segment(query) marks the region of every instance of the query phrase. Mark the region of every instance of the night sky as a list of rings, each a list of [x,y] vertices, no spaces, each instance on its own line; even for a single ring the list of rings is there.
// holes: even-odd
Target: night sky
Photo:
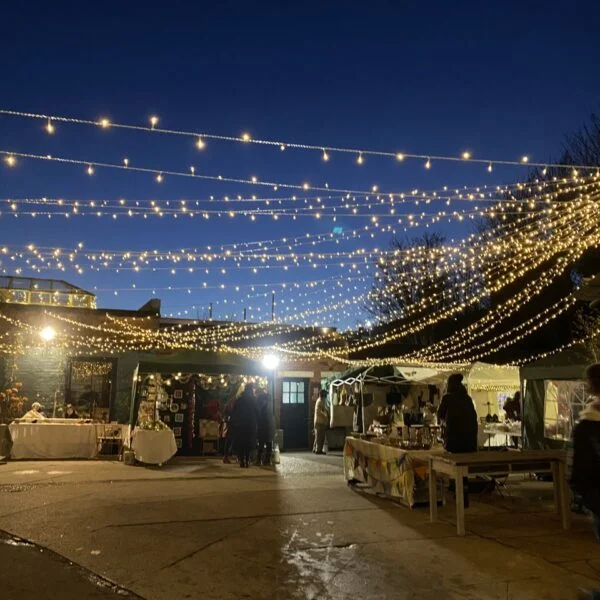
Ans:
[[[600,106],[598,3],[477,2],[369,3],[320,3],[283,7],[276,3],[148,2],[122,3],[14,3],[3,7],[0,22],[0,108],[97,120],[104,117],[120,123],[148,125],[150,115],[159,115],[161,127],[236,136],[244,132],[261,138],[320,145],[458,156],[467,149],[476,157],[517,160],[524,154],[541,163],[559,157],[563,135],[577,128]],[[339,242],[297,247],[297,252],[388,248],[391,232],[345,240],[352,231],[364,228],[381,209],[361,209],[359,216],[322,217],[228,217],[224,195],[290,196],[289,192],[252,185],[215,182],[165,175],[162,184],[155,181],[156,172],[173,170],[231,177],[364,190],[377,185],[382,192],[510,183],[527,174],[527,167],[496,167],[491,174],[480,164],[434,162],[428,171],[420,160],[368,157],[360,167],[354,154],[331,153],[326,163],[317,152],[212,140],[199,152],[192,138],[56,123],[53,136],[44,132],[45,121],[0,116],[0,150],[67,157],[92,162],[121,163],[126,156],[132,165],[152,167],[154,174],[97,168],[91,177],[83,166],[19,159],[13,169],[0,164],[1,244],[21,252],[26,246],[74,248],[82,241],[85,250],[178,250],[218,246],[343,231]],[[259,268],[259,272],[223,265],[177,264],[195,271],[163,271],[100,270],[44,271],[41,276],[63,278],[97,293],[99,307],[138,308],[154,294],[163,300],[163,314],[205,318],[211,301],[215,318],[241,318],[245,306],[251,319],[270,318],[270,292],[277,289],[277,315],[282,317],[360,294],[370,285],[372,270],[346,260],[344,267]],[[205,200],[204,208],[225,211],[221,217],[126,217],[11,216],[8,198],[62,198],[84,202],[105,200],[147,203]],[[306,321],[345,327],[366,320],[359,303],[335,312],[306,315]],[[36,275],[23,260],[12,261],[5,254],[2,266],[6,274]],[[435,227],[450,238],[463,238],[470,226],[453,222]],[[378,220],[405,235],[395,216]],[[303,283],[323,279],[328,282],[308,289]],[[278,284],[302,282],[301,289],[283,288]],[[339,193],[333,201],[321,196],[325,205],[339,203]],[[442,206],[428,205],[424,210],[435,213]],[[320,195],[299,191],[298,198]],[[413,228],[407,235],[418,235],[423,229]]]

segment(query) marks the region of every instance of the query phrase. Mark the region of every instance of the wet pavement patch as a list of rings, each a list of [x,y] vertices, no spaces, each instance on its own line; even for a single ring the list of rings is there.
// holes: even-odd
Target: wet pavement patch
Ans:
[[[4,532],[0,532],[0,563],[3,567],[0,571],[0,587],[3,599],[12,600],[55,600],[59,598],[66,600],[84,599],[95,600],[105,600],[119,598],[125,600],[143,600],[141,597],[92,572],[52,551]]]

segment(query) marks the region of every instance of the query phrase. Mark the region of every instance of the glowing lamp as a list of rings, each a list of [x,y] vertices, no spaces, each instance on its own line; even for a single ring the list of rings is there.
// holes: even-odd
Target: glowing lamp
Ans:
[[[39,333],[40,337],[43,341],[48,342],[52,341],[56,336],[56,332],[54,328],[50,326],[45,326]]]
[[[276,355],[270,354],[266,354],[263,358],[262,362],[264,367],[269,370],[275,370],[279,366],[280,360]]]

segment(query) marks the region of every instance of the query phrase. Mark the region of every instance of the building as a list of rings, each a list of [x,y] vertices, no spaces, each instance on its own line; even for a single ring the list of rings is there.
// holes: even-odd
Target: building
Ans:
[[[307,448],[311,442],[314,403],[320,389],[345,367],[330,360],[300,361],[280,355],[276,364],[263,360],[272,346],[286,342],[298,342],[324,332],[313,329],[270,323],[249,323],[171,319],[160,316],[160,300],[152,300],[137,310],[99,309],[93,294],[62,281],[30,278],[1,278],[0,283],[0,381],[5,392],[0,400],[0,421],[7,421],[28,410],[34,401],[41,402],[47,415],[61,416],[66,403],[73,404],[80,415],[108,422],[135,423],[141,404],[156,392],[158,383],[167,391],[159,390],[161,415],[175,431],[183,453],[202,451],[195,438],[201,438],[200,421],[207,417],[208,405],[218,402],[221,410],[242,384],[252,379],[271,390],[276,426],[283,430],[285,448]],[[333,340],[337,334],[332,329],[328,334]]]

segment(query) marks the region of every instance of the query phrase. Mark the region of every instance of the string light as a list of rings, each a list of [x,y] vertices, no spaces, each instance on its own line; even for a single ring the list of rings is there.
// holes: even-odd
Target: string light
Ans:
[[[123,161],[125,167],[128,167],[129,165],[129,160],[128,158],[124,158]]]
[[[213,139],[228,142],[237,142],[254,143],[263,146],[276,146],[283,149],[287,147],[302,150],[320,150],[325,149],[329,153],[335,152],[367,155],[383,157],[397,157],[398,153],[394,151],[386,151],[341,147],[334,144],[324,146],[322,145],[286,142],[264,139],[254,139],[247,133],[237,136],[218,134],[202,133],[186,130],[160,129],[156,127],[159,121],[158,117],[154,116],[150,118],[151,127],[121,123],[110,123],[111,127],[131,130],[146,131],[157,131],[164,134],[193,137],[197,138],[200,134],[203,139]],[[92,120],[4,109],[0,109],[0,114],[21,118],[40,119],[58,121],[76,125],[98,125],[97,121]],[[469,158],[470,161],[487,165],[491,162],[508,166],[520,166],[527,164],[543,168],[543,163],[531,163],[528,155],[523,155],[520,160],[504,160],[490,157],[478,159]],[[402,152],[403,158],[424,159],[458,162],[464,162],[465,158],[449,155],[439,155],[435,153],[422,154]],[[570,165],[557,163],[551,166],[558,168],[565,168],[572,169],[574,165]],[[597,165],[575,165],[579,169],[595,169]]]
[[[6,164],[10,167],[12,167],[16,165],[16,159],[14,155],[8,154],[9,155],[5,156],[5,160]]]
[[[94,168],[91,163],[90,165],[89,163],[87,170],[87,174],[91,176],[94,175]]]
[[[364,161],[362,153],[359,153],[356,161],[357,163],[357,164],[361,165],[365,162]]]
[[[322,158],[322,160],[326,162],[329,161],[330,156],[329,155],[325,149],[323,149]]]
[[[158,173],[155,178],[158,183],[162,183],[164,178],[162,173]]]
[[[205,149],[206,145],[205,141],[201,138],[203,137],[198,137],[196,144],[197,148],[200,150],[201,150]]]
[[[110,122],[107,118],[103,118],[101,119],[100,119],[99,123],[101,127],[106,129],[107,128],[110,126]]]
[[[463,160],[467,160],[471,159],[472,154],[468,151],[464,151],[462,154],[462,156]]]
[[[395,155],[396,160],[400,162],[404,161],[405,157],[403,153],[396,153],[396,157]]]
[[[430,158],[427,158],[427,159],[424,166],[425,166],[426,169],[430,169],[431,167],[431,162]]]
[[[493,170],[493,166],[490,162],[487,168],[488,172],[490,172],[490,174]]]
[[[45,130],[46,128],[46,130],[48,134],[52,134],[55,132],[55,128],[50,118],[48,120]]]

